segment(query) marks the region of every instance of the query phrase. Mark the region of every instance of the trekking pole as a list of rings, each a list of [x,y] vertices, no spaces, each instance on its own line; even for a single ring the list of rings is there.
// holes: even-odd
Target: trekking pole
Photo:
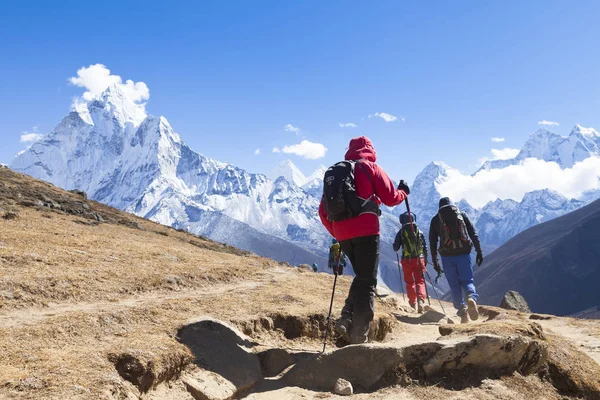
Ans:
[[[420,235],[417,235],[415,230],[414,228],[412,216],[410,209],[409,203],[408,196],[405,198],[405,202],[407,210],[411,230],[417,241],[417,249],[419,249]],[[427,287],[426,283],[425,286],[426,296],[427,298],[429,307],[431,305],[430,298]],[[425,276],[423,271],[422,276],[425,281]],[[419,261],[420,259],[420,254],[419,256]],[[426,267],[425,270],[426,272]]]
[[[435,295],[439,302],[441,308],[444,314],[446,314],[443,306],[439,294],[438,296],[437,290],[436,290],[432,280],[427,270],[425,268],[425,273],[434,291]]]
[[[401,289],[403,296],[403,300],[406,301],[403,283],[403,275],[399,257],[398,252],[396,252],[398,266],[400,277],[400,281]]]
[[[337,282],[338,272],[340,265],[342,250],[340,245],[336,268],[335,266],[334,271],[334,281],[329,310],[327,319],[325,335],[323,344],[323,348],[322,352],[325,353],[326,346],[329,330],[332,310],[335,292],[336,284]]]

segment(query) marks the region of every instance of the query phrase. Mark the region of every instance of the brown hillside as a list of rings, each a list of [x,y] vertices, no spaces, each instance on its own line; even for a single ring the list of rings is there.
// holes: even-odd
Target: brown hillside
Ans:
[[[291,267],[133,216],[0,167],[0,399],[222,399],[231,398],[272,399],[335,398],[332,382],[342,377],[353,384],[357,399],[461,399],[600,398],[600,323],[552,316],[532,321],[530,315],[483,307],[480,321],[463,327],[433,311],[418,317],[396,296],[379,299],[371,337],[373,343],[339,349],[330,341],[327,353],[319,356],[333,277]],[[337,317],[350,282],[348,277],[339,278],[333,312]]]

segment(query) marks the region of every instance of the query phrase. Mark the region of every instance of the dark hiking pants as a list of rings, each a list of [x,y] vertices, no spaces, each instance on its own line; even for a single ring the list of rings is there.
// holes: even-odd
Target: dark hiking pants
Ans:
[[[341,248],[348,257],[352,265],[355,275],[349,293],[342,311],[342,317],[348,318],[352,320],[352,328],[350,332],[350,336],[353,343],[361,343],[366,341],[369,328],[369,324],[372,320],[374,315],[374,298],[377,281],[377,274],[379,259],[380,239],[379,235],[372,235],[345,240],[340,242]]]

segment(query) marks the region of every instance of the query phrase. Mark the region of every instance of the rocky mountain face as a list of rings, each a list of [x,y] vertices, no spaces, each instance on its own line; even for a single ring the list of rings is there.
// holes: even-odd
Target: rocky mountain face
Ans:
[[[485,304],[499,305],[506,291],[515,290],[522,294],[534,312],[562,315],[569,315],[593,308],[600,304],[600,295],[598,291],[598,281],[600,277],[600,251],[597,246],[600,241],[600,199],[590,204],[568,214],[530,228],[519,234],[491,254],[480,268],[476,269],[475,277],[481,302]]]

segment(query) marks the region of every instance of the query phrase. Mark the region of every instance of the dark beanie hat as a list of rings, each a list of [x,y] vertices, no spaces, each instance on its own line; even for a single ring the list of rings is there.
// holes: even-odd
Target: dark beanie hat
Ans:
[[[446,206],[451,204],[451,199],[450,201],[449,197],[444,197],[439,200],[439,208]]]

